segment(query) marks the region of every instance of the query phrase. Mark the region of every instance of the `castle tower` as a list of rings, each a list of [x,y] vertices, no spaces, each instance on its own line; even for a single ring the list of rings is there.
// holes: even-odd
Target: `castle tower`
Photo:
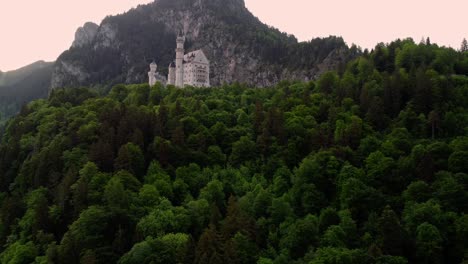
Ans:
[[[148,73],[149,80],[149,84],[150,86],[154,86],[155,85],[157,81],[156,74],[157,68],[157,64],[153,61],[150,65],[150,71]]]
[[[184,49],[185,37],[181,36],[180,36],[178,37],[177,38],[176,59],[176,67],[175,72],[176,70],[175,86],[180,87],[184,87],[184,67],[183,63],[184,59],[184,54],[185,50]]]
[[[176,79],[176,69],[173,63],[172,63],[169,65],[168,72],[169,70],[168,75],[168,80],[167,84],[170,85],[175,85]]]

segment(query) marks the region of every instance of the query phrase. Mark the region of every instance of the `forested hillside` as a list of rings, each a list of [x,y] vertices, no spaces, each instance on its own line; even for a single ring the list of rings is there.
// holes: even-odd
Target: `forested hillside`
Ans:
[[[50,87],[53,63],[41,61],[39,61],[32,64],[13,71],[6,72],[4,73],[0,72],[0,129],[8,119],[17,114],[23,105],[28,103],[33,100],[47,97],[48,91]]]
[[[304,83],[283,81],[274,87],[257,89],[238,84],[208,89],[163,87],[143,85],[115,85],[107,96],[99,96],[91,89],[54,90],[48,99],[33,101],[9,122],[0,147],[0,221],[1,263],[166,263],[213,264],[217,263],[300,264],[346,264],[461,263],[468,260],[468,162],[468,54],[428,43],[416,44],[410,39],[379,46],[348,64],[342,75],[330,71],[315,81]]]

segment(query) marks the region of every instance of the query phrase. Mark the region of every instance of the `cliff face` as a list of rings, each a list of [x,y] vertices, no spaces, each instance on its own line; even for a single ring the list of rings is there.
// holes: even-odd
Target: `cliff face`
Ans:
[[[298,43],[294,37],[280,32],[262,23],[247,10],[243,0],[157,0],[153,3],[138,7],[122,15],[107,17],[98,28],[88,26],[78,30],[74,45],[60,56],[56,63],[52,80],[52,87],[89,85],[122,82],[126,83],[145,82],[148,65],[154,58],[163,74],[167,74],[167,67],[174,58],[175,40],[177,33],[183,32],[187,39],[186,50],[203,49],[211,63],[211,83],[215,85],[237,81],[259,86],[271,85],[282,79],[290,79],[309,80],[324,71],[337,68],[355,55],[355,51],[350,51],[341,38],[316,39],[306,43]]]
[[[99,25],[96,24],[91,22],[86,22],[83,27],[78,28],[78,29],[75,34],[75,39],[72,45],[73,48],[82,47],[91,43],[94,39],[96,35],[99,28]]]

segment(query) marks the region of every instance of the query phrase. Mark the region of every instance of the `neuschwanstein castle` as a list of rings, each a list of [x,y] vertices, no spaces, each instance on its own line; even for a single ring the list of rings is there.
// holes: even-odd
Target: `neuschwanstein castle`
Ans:
[[[172,62],[169,66],[169,71],[167,79],[167,85],[174,85],[177,87],[183,87],[187,85],[198,87],[210,87],[210,63],[202,50],[197,50],[186,54],[184,49],[185,37],[178,37],[176,41],[177,43],[175,65]],[[157,64],[153,61],[150,65],[150,72],[148,73],[149,79],[149,85],[152,86],[158,81]]]

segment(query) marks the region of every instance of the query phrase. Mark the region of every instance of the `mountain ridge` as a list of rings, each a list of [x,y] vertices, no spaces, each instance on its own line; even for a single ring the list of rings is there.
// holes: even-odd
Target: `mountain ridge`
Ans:
[[[27,103],[33,100],[46,97],[50,88],[53,65],[53,62],[46,62],[41,60],[20,68],[16,70],[0,73],[0,125],[3,125],[9,118],[17,113],[23,104]]]
[[[54,62],[47,62],[43,60],[39,60],[37,61],[32,63],[25,66],[23,66],[17,69],[4,72],[0,70],[0,86],[3,86],[12,85],[19,81],[20,81],[37,70],[50,66]]]

